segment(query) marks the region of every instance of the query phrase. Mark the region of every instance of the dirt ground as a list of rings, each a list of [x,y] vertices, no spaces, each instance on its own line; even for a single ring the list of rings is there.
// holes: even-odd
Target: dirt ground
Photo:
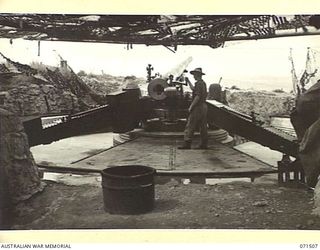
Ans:
[[[43,192],[20,204],[16,207],[11,229],[283,229],[320,230],[320,218],[312,214],[314,204],[313,199],[313,191],[302,186],[288,187],[281,187],[277,184],[275,175],[270,175],[257,179],[253,182],[239,181],[209,185],[191,183],[185,184],[176,179],[157,179],[155,187],[155,206],[154,211],[140,215],[112,215],[104,211],[102,188],[100,186],[87,184],[72,186],[50,181],[46,181],[47,186]]]

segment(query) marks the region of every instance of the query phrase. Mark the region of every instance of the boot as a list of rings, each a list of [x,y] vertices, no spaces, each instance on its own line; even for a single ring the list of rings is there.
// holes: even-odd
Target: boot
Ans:
[[[191,149],[191,141],[184,141],[183,145],[178,147],[178,149]]]

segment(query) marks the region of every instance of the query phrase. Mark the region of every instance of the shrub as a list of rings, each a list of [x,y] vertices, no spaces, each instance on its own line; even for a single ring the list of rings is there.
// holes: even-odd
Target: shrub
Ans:
[[[229,89],[234,90],[240,90],[240,88],[235,85],[234,85]]]
[[[286,92],[282,89],[276,89],[271,92],[279,93],[283,93]]]

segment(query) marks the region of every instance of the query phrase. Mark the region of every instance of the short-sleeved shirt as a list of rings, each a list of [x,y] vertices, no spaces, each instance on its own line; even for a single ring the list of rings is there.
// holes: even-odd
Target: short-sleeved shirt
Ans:
[[[201,79],[195,82],[195,86],[193,92],[193,100],[197,94],[199,96],[199,100],[198,104],[201,104],[205,102],[207,97],[207,90],[206,83]]]

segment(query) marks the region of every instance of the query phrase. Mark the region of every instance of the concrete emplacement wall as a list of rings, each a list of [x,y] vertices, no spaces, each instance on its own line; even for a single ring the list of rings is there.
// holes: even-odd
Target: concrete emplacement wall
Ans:
[[[18,117],[3,109],[0,109],[0,187],[0,227],[5,227],[11,217],[7,214],[11,212],[11,206],[18,202],[29,198],[36,193],[43,190],[44,186],[40,179],[38,169],[29,148],[27,135],[25,133],[22,123]]]

